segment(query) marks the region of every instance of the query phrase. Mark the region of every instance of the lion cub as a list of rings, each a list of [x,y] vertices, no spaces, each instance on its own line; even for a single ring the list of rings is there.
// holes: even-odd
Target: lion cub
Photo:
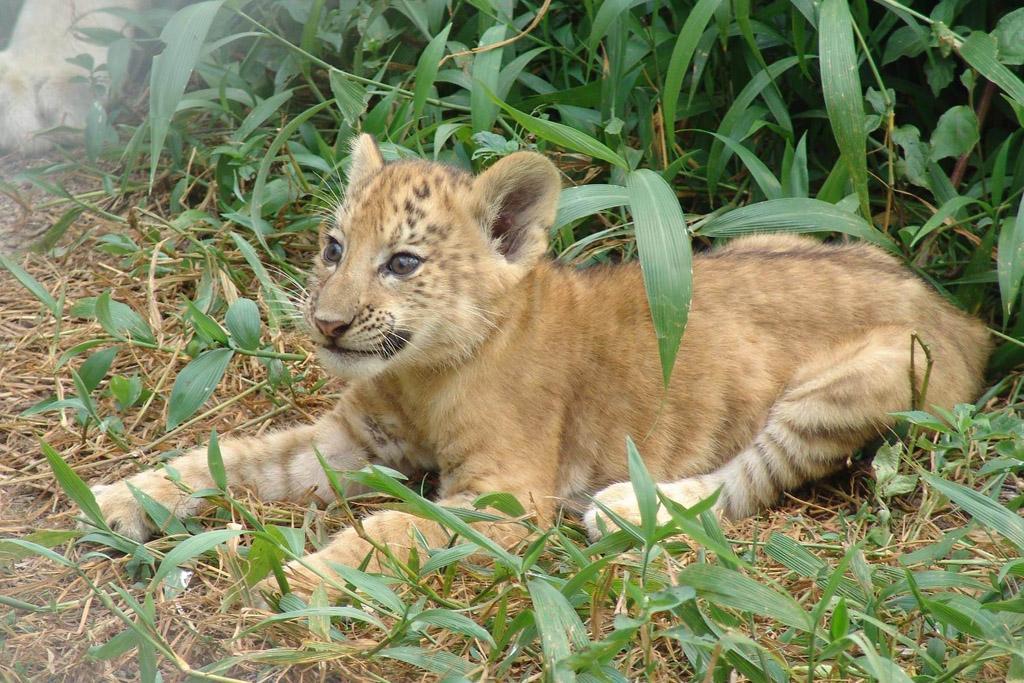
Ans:
[[[865,244],[827,246],[801,237],[765,235],[743,238],[694,259],[692,309],[670,386],[665,390],[639,266],[634,264],[574,271],[544,257],[560,191],[559,175],[550,160],[525,151],[504,158],[478,177],[421,160],[385,164],[374,140],[363,135],[354,146],[347,197],[323,235],[305,315],[324,368],[350,382],[336,409],[316,422],[261,437],[223,441],[220,446],[230,482],[276,500],[333,496],[313,449],[342,471],[378,462],[401,470],[439,470],[441,505],[466,507],[483,492],[510,491],[544,521],[561,501],[596,499],[627,520],[638,520],[637,504],[627,477],[625,437],[632,436],[665,495],[689,507],[720,489],[716,508],[732,519],[749,515],[791,489],[829,474],[891,423],[890,412],[911,407],[911,375],[920,387],[924,373],[923,353],[911,367],[912,332],[929,345],[933,361],[924,405],[950,406],[976,397],[988,349],[985,326],[956,310],[888,255]],[[293,587],[311,591],[331,562],[358,566],[374,549],[348,528],[320,551],[288,567]],[[416,543],[413,527],[435,549],[450,542],[444,529],[399,511],[384,511],[361,522],[368,535],[399,553]],[[141,538],[150,532],[149,522],[124,483],[95,487],[103,514],[126,535]],[[204,500],[185,495],[159,471],[148,471],[126,480],[181,515],[197,512]],[[184,483],[196,490],[212,485],[203,448],[172,462]],[[484,530],[503,543],[515,542],[517,525],[489,524]],[[583,519],[591,536],[597,536],[606,523],[593,505]]]

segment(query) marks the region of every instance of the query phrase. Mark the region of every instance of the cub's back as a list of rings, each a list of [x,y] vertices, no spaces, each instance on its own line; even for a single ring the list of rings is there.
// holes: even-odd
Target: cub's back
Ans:
[[[742,365],[758,365],[784,382],[784,375],[802,361],[878,328],[891,328],[894,335],[906,335],[908,348],[912,331],[929,347],[936,370],[949,380],[951,396],[936,396],[941,403],[972,401],[980,383],[991,345],[983,322],[960,311],[895,258],[876,247],[863,243],[828,245],[806,237],[787,235],[757,235],[738,239],[695,258],[692,307],[683,345],[705,344],[713,335],[719,354]]]

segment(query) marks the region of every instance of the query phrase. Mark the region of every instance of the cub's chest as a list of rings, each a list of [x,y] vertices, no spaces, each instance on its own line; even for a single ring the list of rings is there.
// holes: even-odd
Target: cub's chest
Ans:
[[[398,414],[391,412],[371,412],[359,415],[350,420],[350,425],[358,440],[366,451],[370,462],[383,464],[398,470],[407,472],[413,470],[436,470],[436,458],[433,452],[424,445],[422,440],[410,433],[408,423]]]

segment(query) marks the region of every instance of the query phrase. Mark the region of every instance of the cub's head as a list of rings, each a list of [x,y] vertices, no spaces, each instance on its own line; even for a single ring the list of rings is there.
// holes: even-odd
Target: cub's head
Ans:
[[[305,315],[325,369],[346,378],[364,377],[405,366],[453,364],[468,356],[498,325],[504,296],[545,255],[548,231],[554,219],[560,187],[559,175],[553,164],[540,154],[522,152],[508,156],[477,177],[449,167],[422,161],[403,161],[386,164],[374,140],[363,134],[354,144],[345,199],[324,229]]]

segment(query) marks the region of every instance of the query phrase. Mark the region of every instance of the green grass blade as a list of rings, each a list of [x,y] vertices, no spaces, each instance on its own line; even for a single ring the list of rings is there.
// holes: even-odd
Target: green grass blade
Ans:
[[[996,84],[1014,100],[1019,106],[1024,106],[1024,83],[1008,68],[998,61],[998,54],[996,41],[987,33],[980,31],[975,31],[960,45],[958,50],[964,60],[989,80]]]
[[[150,125],[151,129],[150,152],[151,163],[149,184],[151,189],[155,180],[160,155],[172,119],[201,53],[201,49],[214,19],[224,0],[207,0],[183,8],[172,16],[162,30],[160,38],[167,45],[162,53],[154,57],[150,85]]]
[[[81,509],[83,513],[96,527],[109,531],[109,528],[91,490],[77,474],[45,440],[41,440],[40,445],[44,455],[53,471],[58,483],[72,501]]]
[[[761,202],[744,206],[714,217],[694,228],[694,233],[706,236],[731,236],[767,232],[814,233],[828,232],[840,232],[863,239],[891,251],[896,251],[896,247],[890,239],[857,215],[843,210],[832,204],[815,199],[789,198]]]
[[[634,220],[637,244],[646,292],[658,343],[664,382],[668,384],[687,321],[692,287],[692,258],[690,240],[683,212],[672,188],[659,174],[646,169],[630,173],[627,177],[627,191]]]
[[[625,159],[602,143],[589,135],[564,124],[543,119],[526,114],[491,95],[500,107],[520,125],[528,131],[547,141],[562,147],[606,161],[624,170],[628,169],[628,164]]]
[[[1024,198],[1022,198],[1016,217],[1004,221],[999,233],[998,241],[997,264],[998,279],[1004,320],[1008,322],[1012,311],[1017,302],[1022,280],[1024,276]]]
[[[0,253],[0,264],[5,268],[37,299],[56,317],[60,317],[61,313],[61,307],[47,289],[13,260]]]
[[[674,143],[675,117],[683,82],[700,39],[708,22],[723,0],[699,0],[689,13],[677,38],[670,58],[661,95],[666,142],[671,150]]]
[[[162,580],[176,568],[221,544],[229,540],[251,532],[240,529],[218,529],[199,534],[184,540],[167,553],[154,575],[150,585],[151,590],[159,585]]]
[[[961,507],[981,524],[1008,539],[1024,553],[1024,518],[995,501],[972,489],[957,483],[949,481],[928,473],[922,475],[929,485]]]
[[[474,133],[488,131],[493,127],[499,112],[499,104],[491,94],[498,91],[502,57],[505,48],[495,48],[476,54],[473,59],[472,72],[472,86],[470,92],[471,120]],[[505,38],[506,28],[503,24],[490,27],[480,38],[479,44],[481,48],[501,41]]]
[[[563,189],[560,195],[558,208],[553,228],[556,231],[574,221],[600,212],[608,209],[626,205],[629,201],[629,195],[625,188],[618,185],[595,184]]]
[[[440,61],[446,48],[447,40],[452,26],[450,22],[444,29],[433,38],[421,54],[416,67],[413,106],[413,120],[419,120],[422,115],[426,100],[437,76]]]
[[[573,645],[577,648],[585,647],[589,641],[586,631],[577,613],[560,592],[545,581],[538,579],[533,579],[526,584],[533,602],[535,622],[541,638],[541,644],[547,670],[554,681],[573,680],[572,673],[558,667],[559,662],[572,654]]]
[[[700,596],[717,605],[771,618],[789,626],[806,632],[811,630],[812,624],[811,616],[790,596],[779,592],[739,572],[722,567],[705,564],[697,564],[684,568],[678,575],[679,584],[692,586]]]
[[[854,44],[853,23],[847,0],[824,0],[820,9],[819,56],[822,91],[830,123],[842,158],[848,169],[851,181],[859,198],[862,215],[868,219],[871,215],[867,183],[866,144],[867,136],[863,103],[863,93],[859,77],[857,56]]]
[[[261,336],[261,321],[259,309],[255,302],[246,298],[240,298],[231,304],[225,316],[225,323],[235,342],[243,349],[252,350],[258,348]]]

